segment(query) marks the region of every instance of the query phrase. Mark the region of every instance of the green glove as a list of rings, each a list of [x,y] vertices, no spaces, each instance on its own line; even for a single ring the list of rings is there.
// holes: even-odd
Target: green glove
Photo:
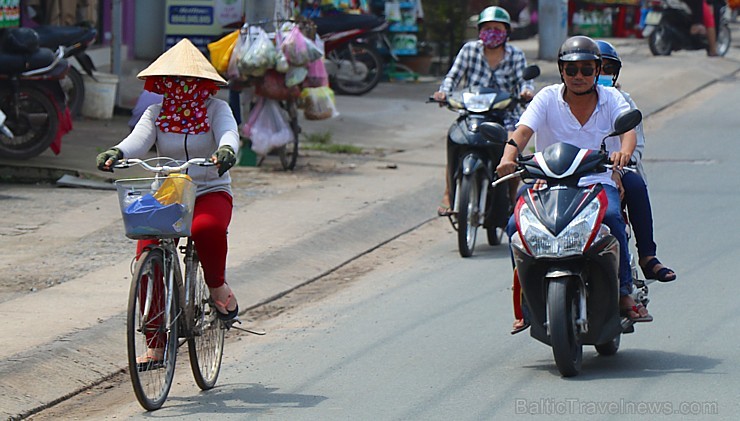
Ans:
[[[123,154],[121,150],[117,148],[110,148],[110,149],[97,155],[96,160],[97,168],[102,171],[113,172],[112,165],[118,160],[123,159]],[[109,165],[111,166],[105,164],[110,160],[114,161]]]
[[[234,151],[232,147],[228,145],[225,145],[218,148],[214,155],[216,159],[216,163],[218,166],[218,173],[219,177],[221,176],[232,167],[233,167],[236,162],[236,156]]]

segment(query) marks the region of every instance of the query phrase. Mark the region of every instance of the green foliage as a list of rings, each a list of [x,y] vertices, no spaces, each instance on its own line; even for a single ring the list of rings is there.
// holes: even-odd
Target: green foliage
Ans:
[[[305,140],[302,145],[302,148],[308,150],[313,150],[337,154],[359,154],[363,153],[362,148],[353,145],[333,144],[331,143],[332,137],[332,132],[322,132],[320,133],[304,133],[304,138]]]

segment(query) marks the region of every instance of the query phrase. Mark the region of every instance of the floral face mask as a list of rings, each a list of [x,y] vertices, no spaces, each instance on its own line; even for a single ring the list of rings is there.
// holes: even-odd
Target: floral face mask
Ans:
[[[214,82],[205,79],[178,77],[159,77],[149,79],[152,83],[148,87],[153,92],[163,94],[163,102],[161,111],[154,124],[162,131],[189,134],[201,134],[209,131],[210,127],[207,115],[207,109],[206,104],[209,97],[216,93],[218,89]]]
[[[484,46],[488,48],[496,48],[502,45],[506,40],[508,36],[507,31],[498,29],[485,29],[480,31],[479,35],[479,39],[483,42]]]

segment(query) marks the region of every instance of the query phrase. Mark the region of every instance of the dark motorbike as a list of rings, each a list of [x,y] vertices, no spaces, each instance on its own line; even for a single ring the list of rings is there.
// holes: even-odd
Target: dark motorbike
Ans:
[[[4,33],[0,53],[0,111],[5,115],[4,128],[0,129],[0,158],[27,159],[38,155],[51,146],[55,153],[59,153],[59,145],[56,141],[72,127],[67,126],[69,117],[65,94],[61,87],[60,82],[68,72],[69,64],[63,57],[65,52],[60,48],[55,52],[46,48],[39,48],[37,35],[29,28],[14,28]]]
[[[92,60],[85,50],[94,42],[97,36],[97,29],[84,26],[65,26],[43,25],[33,29],[39,34],[40,46],[54,50],[58,49],[61,45],[64,49],[64,59],[74,57],[81,68],[88,76],[95,80],[93,72],[97,70]],[[62,80],[62,86],[67,96],[68,105],[73,116],[78,116],[81,112],[85,96],[85,86],[82,76],[75,66],[70,66],[69,71],[66,78]]]
[[[445,102],[450,110],[457,112],[459,116],[448,130],[447,141],[448,160],[451,164],[449,175],[450,197],[453,213],[450,217],[450,221],[457,232],[459,253],[463,257],[472,257],[477,237],[477,231],[479,227],[485,228],[489,245],[499,245],[512,209],[508,186],[504,185],[491,187],[494,173],[503,153],[503,142],[485,139],[478,130],[484,122],[494,122],[501,128],[504,141],[509,133],[503,128],[504,116],[521,102],[518,97],[510,93],[484,87],[470,87],[449,95]],[[528,81],[540,75],[540,69],[536,65],[527,67],[524,71],[523,78]]]
[[[378,51],[375,46],[378,41],[383,39],[382,34],[389,25],[385,20],[371,15],[340,14],[313,18],[317,32],[324,43],[325,55],[325,65],[332,89],[340,94],[361,95],[370,91],[379,83],[383,75],[384,62],[383,57]]]
[[[670,55],[672,51],[685,50],[695,50],[708,49],[707,35],[699,34],[692,35],[690,31],[692,24],[692,12],[688,5],[680,0],[651,0],[647,3],[649,10],[645,18],[645,28],[642,36],[649,39],[649,47],[652,54],[657,56],[664,55]],[[717,52],[719,56],[724,56],[729,51],[731,39],[731,33],[726,15],[726,3],[722,0],[709,1],[714,10],[715,28],[717,32]]]
[[[551,346],[558,370],[565,377],[577,375],[581,370],[583,345],[594,345],[600,355],[613,355],[618,351],[621,334],[634,331],[632,320],[619,314],[619,244],[606,225],[602,223],[607,200],[606,193],[600,184],[580,188],[577,183],[582,176],[606,171],[611,165],[603,143],[601,151],[586,150],[566,143],[556,143],[533,155],[519,157],[518,170],[513,174],[499,178],[494,185],[519,175],[528,183],[540,178],[548,183],[545,189],[529,189],[519,198],[514,211],[517,229],[511,240],[511,246],[525,301],[529,311],[532,337]],[[638,124],[642,118],[639,110],[630,110],[619,116],[614,125],[615,131],[607,137],[625,133]],[[485,122],[481,130],[484,137],[493,141],[499,137],[498,127]],[[647,289],[636,283],[631,296],[645,305]]]

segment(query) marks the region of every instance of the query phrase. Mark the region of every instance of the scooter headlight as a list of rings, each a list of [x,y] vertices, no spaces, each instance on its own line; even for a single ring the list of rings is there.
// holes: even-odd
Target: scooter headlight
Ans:
[[[476,94],[468,92],[463,93],[463,101],[466,109],[471,112],[485,112],[489,110],[494,101],[496,97],[496,93],[484,94]]]
[[[601,205],[597,199],[587,205],[557,236],[553,235],[536,217],[527,204],[522,205],[519,215],[519,222],[524,241],[534,257],[563,257],[582,254],[586,247],[590,242],[592,235],[594,236],[593,242],[609,234],[609,229],[604,225],[595,226],[597,221]]]

